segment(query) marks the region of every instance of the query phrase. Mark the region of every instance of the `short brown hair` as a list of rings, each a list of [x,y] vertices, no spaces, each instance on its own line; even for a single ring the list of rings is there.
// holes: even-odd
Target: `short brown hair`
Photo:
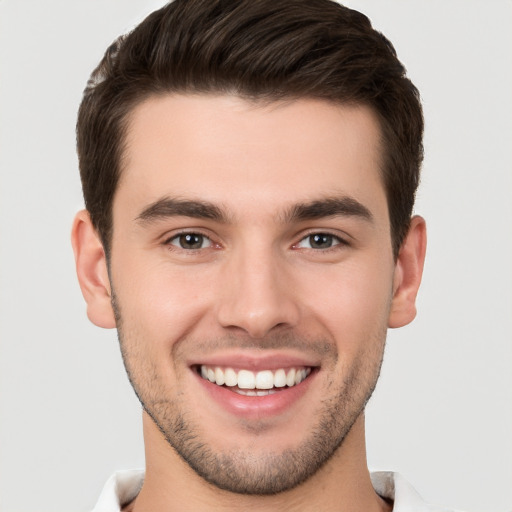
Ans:
[[[366,16],[330,0],[176,0],[151,14],[130,33],[117,39],[108,49],[88,82],[78,114],[77,143],[82,184],[86,207],[108,255],[112,233],[112,204],[120,174],[128,116],[135,106],[150,96],[168,93],[233,93],[249,99],[272,101],[305,97],[367,105],[377,114],[381,126],[383,153],[382,175],[388,202],[393,250],[396,257],[409,227],[423,154],[423,117],[418,91],[407,77],[392,45],[382,34],[374,30]]]

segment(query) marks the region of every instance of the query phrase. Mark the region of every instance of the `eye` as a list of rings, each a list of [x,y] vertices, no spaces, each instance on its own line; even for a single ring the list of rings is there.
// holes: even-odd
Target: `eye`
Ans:
[[[207,248],[212,246],[211,240],[207,237],[199,233],[182,233],[169,239],[167,243],[176,247],[187,250],[195,250]]]
[[[302,239],[296,246],[298,248],[316,249],[317,250],[324,249],[328,249],[338,245],[345,244],[345,242],[337,236],[326,233],[313,233]]]

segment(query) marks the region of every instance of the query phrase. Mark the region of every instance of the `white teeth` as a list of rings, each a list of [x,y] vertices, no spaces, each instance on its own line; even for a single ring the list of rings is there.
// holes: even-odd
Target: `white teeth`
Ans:
[[[257,392],[254,390],[249,390],[239,389],[236,391],[238,395],[239,394],[246,396],[257,396]]]
[[[275,392],[272,388],[282,388],[286,386],[291,387],[301,383],[311,372],[311,368],[291,368],[287,370],[281,368],[274,371],[270,370],[263,370],[258,372],[254,372],[247,370],[240,370],[237,372],[231,368],[210,367],[206,365],[201,365],[200,370],[201,376],[205,379],[220,386],[225,385],[232,388],[237,387],[240,394],[251,396],[263,396]],[[251,391],[256,389],[259,391]]]
[[[260,390],[256,391],[257,396],[266,396],[270,394],[274,394],[276,392],[273,390]]]
[[[274,386],[277,387],[282,387],[286,386],[286,374],[284,370],[285,369],[280,369],[275,372],[274,377]]]
[[[230,387],[237,386],[238,381],[237,374],[233,369],[229,368],[227,368],[224,373],[225,379],[225,385]]]
[[[246,390],[237,388],[237,389],[233,390],[238,394],[246,396],[265,396],[276,393],[276,391],[274,390]]]
[[[291,387],[291,386],[295,385],[295,373],[296,375],[295,369],[292,368],[288,373],[286,378],[286,382],[287,386]]]
[[[265,390],[270,389],[274,387],[274,376],[271,370],[267,370],[265,371],[261,371],[256,374],[256,385],[255,387],[261,390]]]
[[[254,389],[256,386],[256,379],[254,373],[250,371],[246,370],[240,370],[238,373],[238,387],[242,389]]]
[[[295,384],[298,384],[304,380],[306,376],[306,372],[305,369],[300,369],[302,370],[297,371],[295,377]]]
[[[217,385],[223,385],[225,382],[225,377],[224,373],[219,367],[215,368],[215,381]]]

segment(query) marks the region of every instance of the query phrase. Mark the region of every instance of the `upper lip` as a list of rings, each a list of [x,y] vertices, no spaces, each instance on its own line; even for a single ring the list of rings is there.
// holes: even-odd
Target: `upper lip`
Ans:
[[[238,352],[220,353],[204,357],[191,359],[188,364],[192,367],[201,365],[227,367],[256,371],[267,370],[276,370],[281,368],[302,367],[315,367],[320,365],[318,360],[304,356],[280,352],[266,351],[263,353],[259,352],[248,352],[247,350]]]

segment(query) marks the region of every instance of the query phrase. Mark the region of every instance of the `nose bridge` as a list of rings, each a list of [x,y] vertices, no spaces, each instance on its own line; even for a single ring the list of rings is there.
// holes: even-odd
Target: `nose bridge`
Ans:
[[[284,259],[276,248],[269,244],[243,244],[232,252],[223,269],[223,289],[218,310],[218,319],[223,327],[240,328],[247,332],[251,337],[261,338],[276,327],[291,326],[297,324],[299,311],[292,290],[290,275],[286,268]]]

